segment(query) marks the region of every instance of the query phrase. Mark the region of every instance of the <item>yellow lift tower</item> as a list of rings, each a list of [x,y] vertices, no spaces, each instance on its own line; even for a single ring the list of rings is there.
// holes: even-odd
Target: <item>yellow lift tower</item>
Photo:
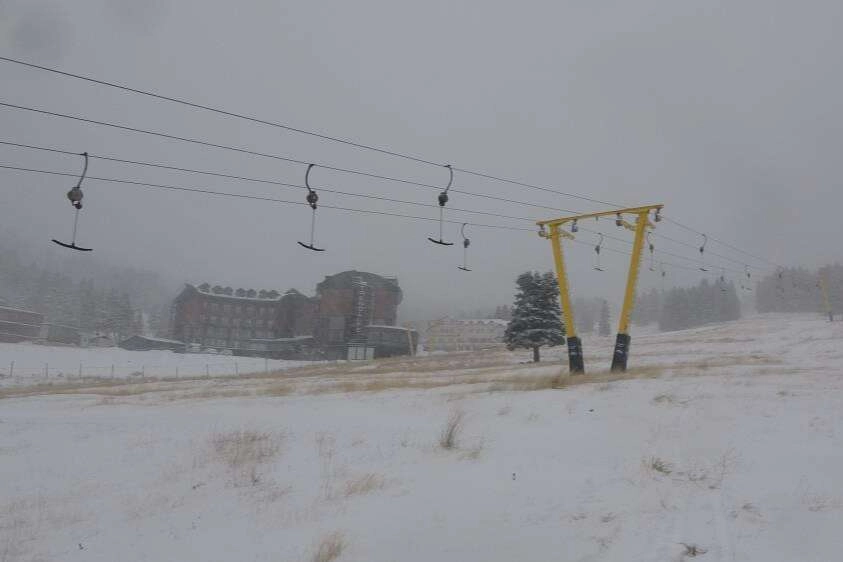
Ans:
[[[641,257],[647,230],[654,228],[654,222],[660,222],[663,204],[658,204],[578,215],[537,222],[540,229],[539,235],[550,240],[557,274],[561,302],[566,328],[570,373],[584,373],[584,364],[581,341],[576,332],[562,245],[562,239],[573,239],[574,235],[561,228],[570,223],[572,232],[577,232],[577,221],[614,215],[616,225],[634,231],[634,238],[623,306],[619,320],[618,332],[611,367],[612,371],[626,371],[631,338],[629,334],[630,317],[633,310]],[[630,216],[635,216],[635,222],[631,223],[625,219]],[[648,218],[653,211],[653,222]]]

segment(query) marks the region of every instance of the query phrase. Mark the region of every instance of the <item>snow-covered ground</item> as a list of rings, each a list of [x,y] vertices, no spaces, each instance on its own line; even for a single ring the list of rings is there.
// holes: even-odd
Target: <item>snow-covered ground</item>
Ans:
[[[633,338],[630,373],[619,380],[607,373],[612,338],[586,338],[588,375],[550,386],[560,364],[524,365],[530,353],[487,352],[389,360],[359,365],[321,365],[265,376],[201,380],[62,384],[25,397],[22,387],[0,391],[0,561],[368,561],[678,561],[693,558],[726,561],[833,561],[843,553],[843,424],[843,326],[810,316],[767,315],[720,326]],[[447,421],[462,414],[453,449],[439,444]]]
[[[0,343],[0,387],[52,382],[56,383],[84,378],[167,377],[224,376],[237,374],[280,370],[311,363],[298,361],[265,360],[261,358],[239,357],[208,354],[187,354],[168,351],[130,351],[115,347],[107,348],[88,348]]]

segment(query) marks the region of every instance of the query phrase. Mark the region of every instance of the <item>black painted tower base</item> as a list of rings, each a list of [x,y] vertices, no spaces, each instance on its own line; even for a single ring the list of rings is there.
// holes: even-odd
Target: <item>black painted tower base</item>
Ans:
[[[567,339],[569,362],[569,369],[572,374],[584,373],[584,364],[582,352],[582,346],[580,338],[576,337],[569,337]]]
[[[618,333],[615,346],[611,368],[611,372],[622,371],[626,371],[627,367],[627,362],[631,338],[628,334],[624,334]]]

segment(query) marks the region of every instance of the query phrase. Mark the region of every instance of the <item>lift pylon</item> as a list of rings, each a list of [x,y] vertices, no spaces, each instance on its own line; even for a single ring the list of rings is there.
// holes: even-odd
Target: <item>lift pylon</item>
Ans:
[[[568,282],[562,250],[562,238],[573,239],[573,235],[560,228],[568,223],[575,223],[580,220],[614,215],[616,225],[635,232],[623,306],[619,320],[618,332],[612,362],[612,371],[626,371],[631,339],[629,333],[630,317],[633,309],[643,247],[647,231],[655,226],[650,220],[650,212],[654,213],[653,222],[660,222],[662,204],[652,205],[577,215],[536,222],[540,229],[539,235],[551,241],[568,341],[569,367],[572,374],[584,372],[584,365],[581,342],[576,332]],[[625,217],[635,216],[635,223],[630,223]]]
[[[551,225],[548,232],[542,227],[539,234],[551,241],[552,249],[557,276],[563,315],[565,322],[569,361],[569,369],[571,373],[584,373],[584,368],[581,341],[577,336],[566,271],[561,241],[563,238],[574,239],[573,235],[560,229],[560,225]]]

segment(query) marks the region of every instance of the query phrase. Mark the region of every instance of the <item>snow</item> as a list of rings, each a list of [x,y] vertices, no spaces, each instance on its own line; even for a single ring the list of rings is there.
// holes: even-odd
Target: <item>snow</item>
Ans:
[[[843,470],[843,381],[841,369],[843,327],[813,316],[765,315],[736,322],[665,334],[633,334],[630,380],[606,381],[613,339],[585,336],[586,368],[596,382],[534,392],[495,388],[495,378],[550,375],[558,372],[563,347],[542,351],[549,364],[526,365],[530,352],[490,351],[396,359],[359,365],[325,365],[268,378],[199,380],[90,389],[81,394],[8,395],[0,400],[0,560],[200,560],[309,561],[320,539],[339,531],[346,546],[337,560],[383,562],[555,560],[680,561],[694,544],[701,560],[782,561],[838,560],[843,541],[839,528],[843,507],[839,475]],[[238,431],[251,431],[273,445],[255,462],[233,467],[214,444]],[[466,413],[456,450],[439,447],[438,435],[454,410]],[[353,390],[354,383],[386,384],[381,392]],[[430,388],[389,388],[414,381],[430,383]]]
[[[270,370],[282,370],[312,363],[301,361],[273,360],[251,357],[239,357],[223,355],[176,353],[164,350],[144,351],[132,351],[114,347],[103,348],[95,347],[86,348],[21,344],[0,343],[0,387],[73,380],[81,378],[110,378],[112,374],[115,378],[223,376]]]

